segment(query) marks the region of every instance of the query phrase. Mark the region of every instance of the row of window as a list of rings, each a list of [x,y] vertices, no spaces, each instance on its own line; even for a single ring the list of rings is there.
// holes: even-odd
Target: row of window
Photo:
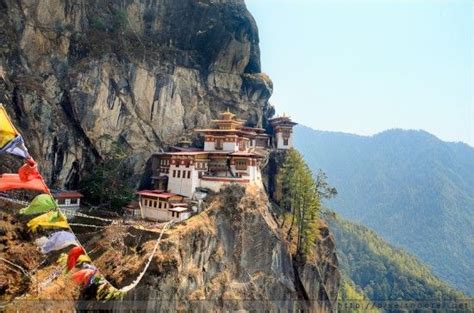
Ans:
[[[71,199],[70,199],[68,204],[72,205],[76,205],[79,204],[79,199],[75,198]],[[58,202],[57,200],[58,205],[65,205],[66,203],[66,199],[58,199]]]
[[[169,165],[170,164],[170,160],[168,159],[161,159],[160,162],[161,165]]]
[[[185,178],[190,179],[191,177],[191,171],[189,170],[173,170],[173,177],[178,178]]]
[[[142,202],[144,206],[162,209],[167,209],[169,206],[170,205],[166,202],[161,201],[157,200],[147,199],[143,199]]]

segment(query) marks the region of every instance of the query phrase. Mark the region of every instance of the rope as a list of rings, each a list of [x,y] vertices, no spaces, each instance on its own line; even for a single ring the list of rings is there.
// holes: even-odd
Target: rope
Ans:
[[[28,206],[29,204],[28,202],[17,199],[10,198],[2,196],[0,196],[0,200],[3,200],[9,202],[18,204],[24,206]]]
[[[107,227],[105,226],[100,226],[88,224],[74,223],[68,223],[70,227],[71,226],[75,226],[86,227],[102,229]],[[76,236],[75,233],[74,235]]]
[[[34,278],[22,267],[2,257],[0,257],[0,260],[18,269],[26,276],[31,280],[34,281]]]
[[[171,227],[174,223],[174,220],[171,220],[163,227],[159,237],[156,242],[152,252],[150,254],[148,258],[148,260],[144,268],[140,274],[138,276],[131,284],[120,289],[118,290],[121,292],[125,293],[131,290],[136,287],[143,277],[152,261],[155,254],[159,246],[159,244],[165,231]]]
[[[92,216],[82,213],[78,212],[74,212],[70,215],[92,219],[108,222],[114,223],[115,221],[111,219],[102,218],[94,216]]]

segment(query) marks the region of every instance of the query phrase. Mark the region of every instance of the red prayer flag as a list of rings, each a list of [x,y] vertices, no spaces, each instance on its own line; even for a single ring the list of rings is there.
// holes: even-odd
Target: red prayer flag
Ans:
[[[4,174],[0,175],[0,191],[6,191],[16,189],[27,189],[39,191],[46,193],[49,193],[49,189],[44,182],[42,176],[38,171],[36,162],[32,159],[30,159],[19,169],[18,174]]]
[[[76,246],[70,250],[68,254],[67,265],[67,269],[70,270],[75,266],[80,255],[85,254],[85,252],[83,248],[79,246]]]
[[[92,277],[93,277],[96,272],[96,270],[90,269],[82,269],[72,274],[72,278],[77,284],[81,284],[83,287],[87,287]]]

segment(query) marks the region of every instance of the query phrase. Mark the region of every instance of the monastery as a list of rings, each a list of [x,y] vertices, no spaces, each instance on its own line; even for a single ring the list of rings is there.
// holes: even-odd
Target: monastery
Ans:
[[[164,221],[173,218],[180,220],[189,217],[192,211],[186,209],[185,198],[192,198],[197,189],[207,189],[217,192],[226,184],[237,183],[245,185],[251,183],[262,184],[260,166],[269,149],[287,150],[293,146],[292,129],[296,125],[288,116],[281,116],[269,120],[273,130],[273,134],[267,134],[263,128],[249,127],[244,126],[245,121],[238,119],[230,111],[220,113],[221,119],[213,120],[210,128],[194,130],[204,137],[204,149],[190,147],[191,142],[187,140],[181,140],[178,146],[171,147],[169,152],[155,153],[152,158],[153,182],[155,190],[147,190],[138,192],[142,218]]]

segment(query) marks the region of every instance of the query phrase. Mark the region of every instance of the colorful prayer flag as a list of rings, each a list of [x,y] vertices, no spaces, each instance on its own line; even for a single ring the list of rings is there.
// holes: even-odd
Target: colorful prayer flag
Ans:
[[[0,149],[0,153],[9,153],[27,159],[30,157],[29,153],[24,143],[22,135],[18,135],[4,147]]]
[[[12,123],[8,116],[7,112],[2,104],[0,104],[0,149],[2,149],[10,142],[18,136],[19,134]]]
[[[71,232],[63,231],[59,231],[54,233],[41,245],[41,252],[44,254],[48,253],[52,251],[55,251],[63,249],[71,245],[76,245],[77,247],[78,243],[75,237]]]
[[[37,169],[37,164],[30,158],[27,163],[26,163],[19,169],[18,174],[4,174],[0,175],[0,191],[6,191],[16,189],[26,189],[35,190],[47,193],[49,193],[49,189],[45,184],[41,175]]]
[[[15,128],[2,104],[0,104],[0,153],[8,153],[19,156],[25,158],[29,158],[30,156],[27,149],[24,144],[23,138],[22,137]]]
[[[85,254],[85,252],[83,248],[79,246],[78,246],[71,249],[68,254],[67,265],[67,270],[71,270],[76,264],[79,257],[81,255]]]
[[[85,254],[79,256],[76,263],[79,264],[86,263],[90,263],[92,262],[89,256]]]
[[[42,194],[35,197],[28,207],[26,207],[20,210],[20,214],[26,215],[30,215],[44,213],[54,210],[57,208],[57,204],[53,198],[50,194]]]
[[[95,274],[97,271],[97,269],[82,269],[72,274],[72,279],[78,284],[82,285],[82,287],[86,287],[89,286],[93,279]]]
[[[31,231],[36,231],[38,227],[47,228],[61,228],[68,229],[69,225],[65,216],[61,213],[57,211],[51,211],[35,218],[29,221],[27,224]]]

